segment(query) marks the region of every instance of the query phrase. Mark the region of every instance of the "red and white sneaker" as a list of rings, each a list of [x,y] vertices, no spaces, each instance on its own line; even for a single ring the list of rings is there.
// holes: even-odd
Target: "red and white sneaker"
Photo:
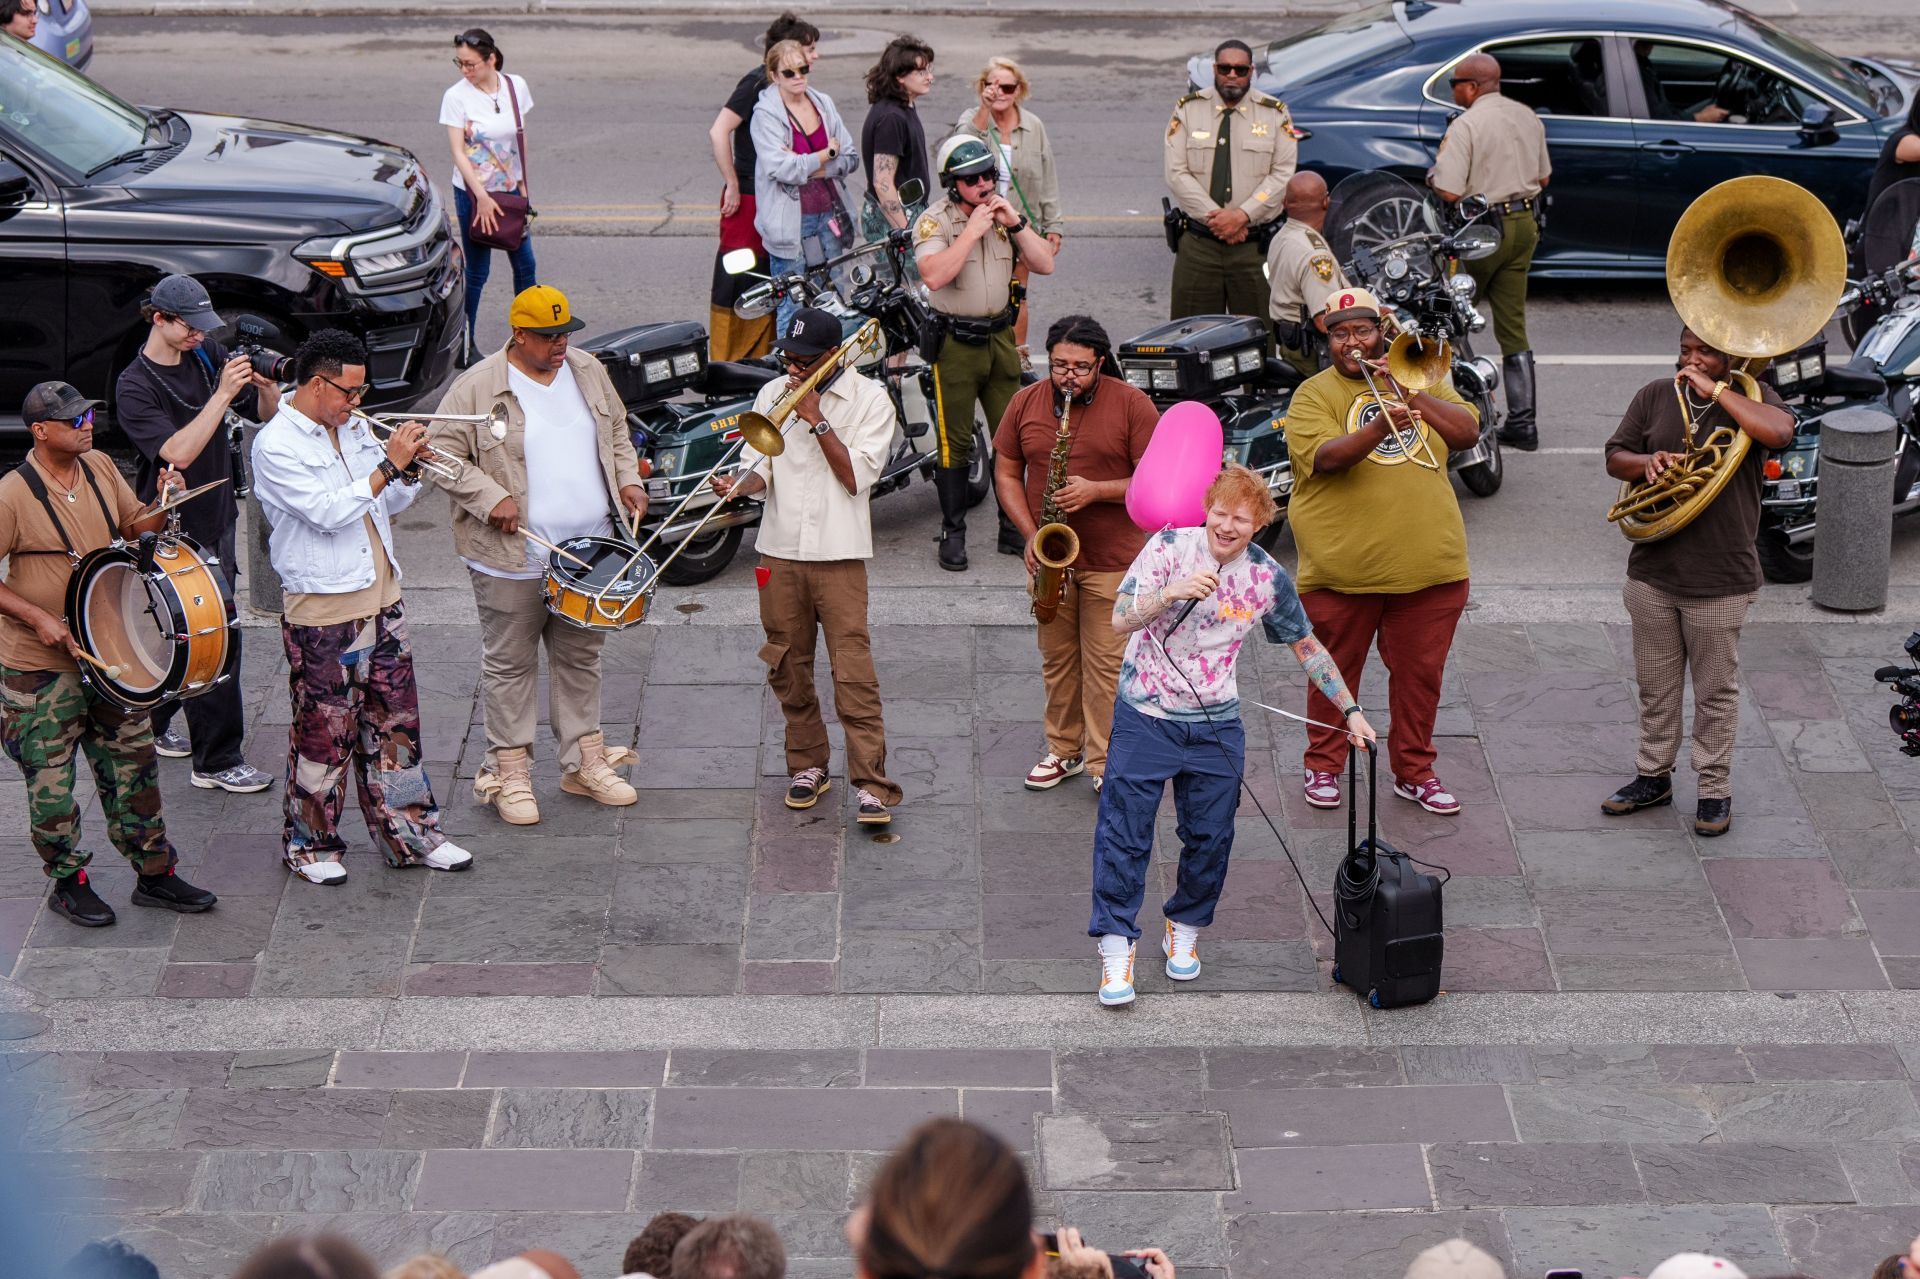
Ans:
[[[1026,774],[1024,785],[1027,789],[1037,791],[1052,789],[1068,778],[1081,774],[1085,769],[1084,756],[1061,757],[1050,752]]]
[[[1332,809],[1340,807],[1343,798],[1339,774],[1308,769],[1304,773],[1304,797],[1310,806],[1323,809]]]
[[[1396,778],[1393,789],[1394,794],[1419,804],[1423,808],[1430,812],[1445,815],[1457,814],[1463,805],[1436,777],[1430,777],[1424,781],[1410,784]]]

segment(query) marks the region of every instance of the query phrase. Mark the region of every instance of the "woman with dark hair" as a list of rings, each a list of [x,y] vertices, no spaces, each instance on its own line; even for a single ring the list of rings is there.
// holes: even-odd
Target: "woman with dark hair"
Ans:
[[[914,104],[932,90],[934,52],[926,43],[908,34],[891,40],[865,78],[870,110],[863,124],[861,143],[869,189],[862,213],[862,233],[870,240],[909,226],[928,201],[930,186],[925,129]],[[920,197],[910,205],[902,198],[901,189],[910,181],[920,182]]]
[[[235,1274],[233,1279],[380,1279],[379,1269],[356,1245],[337,1235],[287,1237],[270,1243],[257,1250]]]
[[[476,331],[481,298],[490,274],[491,248],[473,240],[474,229],[491,236],[498,227],[501,211],[492,193],[509,192],[528,195],[523,118],[535,105],[525,77],[504,73],[504,57],[487,30],[473,27],[454,38],[454,62],[462,77],[444,93],[438,121],[447,128],[454,164],[453,191],[465,258],[468,337],[463,368],[478,358]],[[530,224],[518,247],[509,251],[516,295],[538,284]]]

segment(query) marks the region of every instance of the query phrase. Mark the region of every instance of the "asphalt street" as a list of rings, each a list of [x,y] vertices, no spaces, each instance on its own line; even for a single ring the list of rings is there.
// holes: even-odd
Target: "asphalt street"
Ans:
[[[718,187],[705,132],[732,82],[755,61],[759,20],[672,15],[637,17],[548,14],[489,22],[513,69],[529,77],[536,104],[529,117],[541,279],[566,289],[593,331],[649,320],[705,319]],[[1186,55],[1220,33],[1184,21],[1068,16],[917,18],[911,26],[937,49],[935,92],[922,105],[931,139],[972,100],[971,77],[988,54],[1011,53],[1026,65],[1062,167],[1069,233],[1056,276],[1039,282],[1031,299],[1037,329],[1069,310],[1091,311],[1121,340],[1164,317],[1170,261],[1159,235],[1160,138]],[[1464,496],[1477,601],[1504,616],[1612,619],[1627,546],[1602,517],[1616,485],[1601,472],[1599,448],[1635,389],[1661,373],[1678,325],[1658,285],[1536,286],[1532,330],[1541,359],[1542,453],[1509,456],[1507,486],[1490,501]],[[140,102],[249,114],[373,135],[410,147],[444,183],[451,165],[437,101],[454,76],[449,36],[465,19],[322,17],[103,17],[93,75],[109,88]],[[904,588],[940,581],[930,544],[935,505],[930,487],[919,486],[876,503],[876,582]],[[878,15],[827,26],[816,83],[841,104],[857,130],[864,69],[900,25]],[[1920,47],[1910,25],[1878,4],[1785,20],[1834,51],[1914,56]],[[1896,530],[1894,574],[1896,606],[1920,597],[1920,523]],[[972,586],[1016,586],[1016,561],[991,554],[990,521],[976,536]],[[506,263],[497,262],[481,338],[505,337]],[[1761,611],[1806,616],[1805,588],[1770,588]],[[1276,19],[1242,33],[1268,39],[1303,23]],[[745,557],[714,586],[746,588]]]

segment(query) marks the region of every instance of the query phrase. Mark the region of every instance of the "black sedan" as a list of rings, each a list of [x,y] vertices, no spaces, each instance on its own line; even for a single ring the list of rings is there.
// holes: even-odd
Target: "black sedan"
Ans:
[[[1861,214],[1871,172],[1884,142],[1903,122],[1920,67],[1882,60],[1839,58],[1725,0],[1393,0],[1255,49],[1256,88],[1284,100],[1309,138],[1301,144],[1301,164],[1336,181],[1357,171],[1384,169],[1422,183],[1448,124],[1460,111],[1451,101],[1448,70],[1468,53],[1487,51],[1501,63],[1503,91],[1534,108],[1545,122],[1553,168],[1551,213],[1533,271],[1536,276],[1663,275],[1666,242],[1680,213],[1702,191],[1730,177],[1755,173],[1784,177],[1814,191],[1842,223]],[[1192,83],[1212,83],[1209,53],[1187,65]]]

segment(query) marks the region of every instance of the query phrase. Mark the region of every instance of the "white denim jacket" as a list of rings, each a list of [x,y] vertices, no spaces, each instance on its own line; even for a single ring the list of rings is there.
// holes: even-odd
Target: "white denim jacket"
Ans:
[[[387,453],[361,421],[339,429],[340,450],[336,452],[325,428],[283,401],[277,414],[256,435],[251,454],[254,490],[271,526],[269,543],[272,564],[288,593],[341,594],[369,587],[374,581],[374,564],[362,517],[370,514],[397,578],[402,576],[389,519],[411,504],[418,490],[414,485],[389,484],[375,497],[369,479]]]

